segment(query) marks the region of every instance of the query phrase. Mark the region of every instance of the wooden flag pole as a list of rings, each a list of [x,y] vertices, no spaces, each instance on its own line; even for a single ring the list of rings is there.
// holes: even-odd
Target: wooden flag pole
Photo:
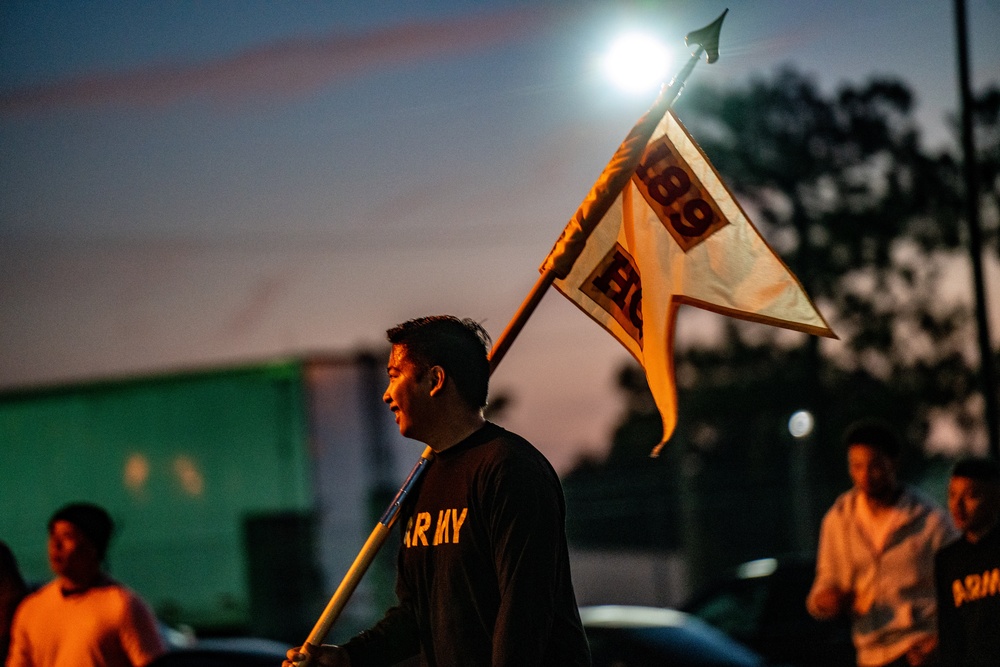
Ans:
[[[719,32],[728,8],[711,24],[686,36],[686,43],[699,46],[679,73],[661,92],[651,108],[633,128],[578,209],[543,265],[540,277],[490,352],[490,373],[494,371],[555,279],[566,276],[583,248],[587,237],[600,221],[628,182],[638,165],[646,145],[660,120],[679,95],[689,75],[703,54],[707,54],[707,62],[712,63],[718,59]],[[307,638],[303,650],[307,657],[298,666],[307,667],[310,662],[310,649],[322,643],[389,535],[402,504],[409,493],[417,484],[433,458],[433,450],[428,446],[368,538]]]
[[[403,502],[410,491],[417,483],[433,457],[433,449],[428,446],[425,450],[390,504],[378,522],[328,603],[320,617],[307,638],[304,651],[308,655],[309,647],[321,644],[332,626],[341,613],[380,549],[388,537]],[[308,659],[299,665],[305,666],[311,661]]]

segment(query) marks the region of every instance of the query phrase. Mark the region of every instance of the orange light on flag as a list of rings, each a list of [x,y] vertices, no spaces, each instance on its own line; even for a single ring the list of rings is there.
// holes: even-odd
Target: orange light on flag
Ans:
[[[729,316],[827,337],[836,337],[790,270],[765,242],[672,111],[667,110],[648,141],[636,171],[591,233],[569,272],[553,281],[556,288],[620,341],[642,365],[663,421],[663,439],[653,452],[655,457],[673,432],[678,418],[673,360],[674,329],[679,305],[688,304]],[[566,247],[561,238],[542,265],[542,272],[565,263]]]

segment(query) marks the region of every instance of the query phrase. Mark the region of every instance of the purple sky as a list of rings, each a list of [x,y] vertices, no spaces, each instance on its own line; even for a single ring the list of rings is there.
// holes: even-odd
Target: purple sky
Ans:
[[[381,344],[385,328],[413,316],[443,311],[481,319],[498,336],[536,280],[538,266],[620,141],[654,96],[625,97],[597,72],[596,60],[620,29],[635,22],[656,27],[683,63],[683,36],[728,8],[719,63],[697,66],[691,82],[730,86],[789,62],[830,90],[844,82],[861,83],[874,74],[896,75],[915,90],[926,142],[937,147],[949,140],[945,116],[956,108],[954,25],[950,0],[814,3],[795,0],[635,3],[550,3],[388,2],[41,2],[13,0],[0,5],[0,389],[229,364],[311,352],[346,352]],[[494,390],[509,392],[516,400],[503,423],[533,440],[563,471],[583,452],[602,452],[621,407],[613,374],[629,355],[556,292],[548,295],[494,376]],[[975,85],[1000,84],[1000,6],[990,0],[968,0]],[[681,336],[703,336],[715,317],[682,312]]]

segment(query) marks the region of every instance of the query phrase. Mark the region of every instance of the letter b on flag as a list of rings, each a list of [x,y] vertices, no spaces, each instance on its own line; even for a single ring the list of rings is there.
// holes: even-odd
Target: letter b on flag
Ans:
[[[642,344],[642,312],[641,308],[642,294],[640,276],[633,258],[619,243],[615,245],[589,275],[579,289],[609,314],[641,348]]]

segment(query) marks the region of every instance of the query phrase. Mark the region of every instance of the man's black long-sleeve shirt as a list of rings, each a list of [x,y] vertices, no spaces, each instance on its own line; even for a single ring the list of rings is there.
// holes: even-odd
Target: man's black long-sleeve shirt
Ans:
[[[573,593],[565,531],[565,505],[558,477],[544,456],[523,438],[489,423],[460,443],[436,455],[419,486],[400,512],[402,539],[398,560],[397,593],[399,601],[374,628],[361,634],[346,645],[355,666],[389,665],[420,652],[422,665],[433,667],[466,667],[484,665],[520,667],[535,665],[576,667],[590,665],[589,649]]]

